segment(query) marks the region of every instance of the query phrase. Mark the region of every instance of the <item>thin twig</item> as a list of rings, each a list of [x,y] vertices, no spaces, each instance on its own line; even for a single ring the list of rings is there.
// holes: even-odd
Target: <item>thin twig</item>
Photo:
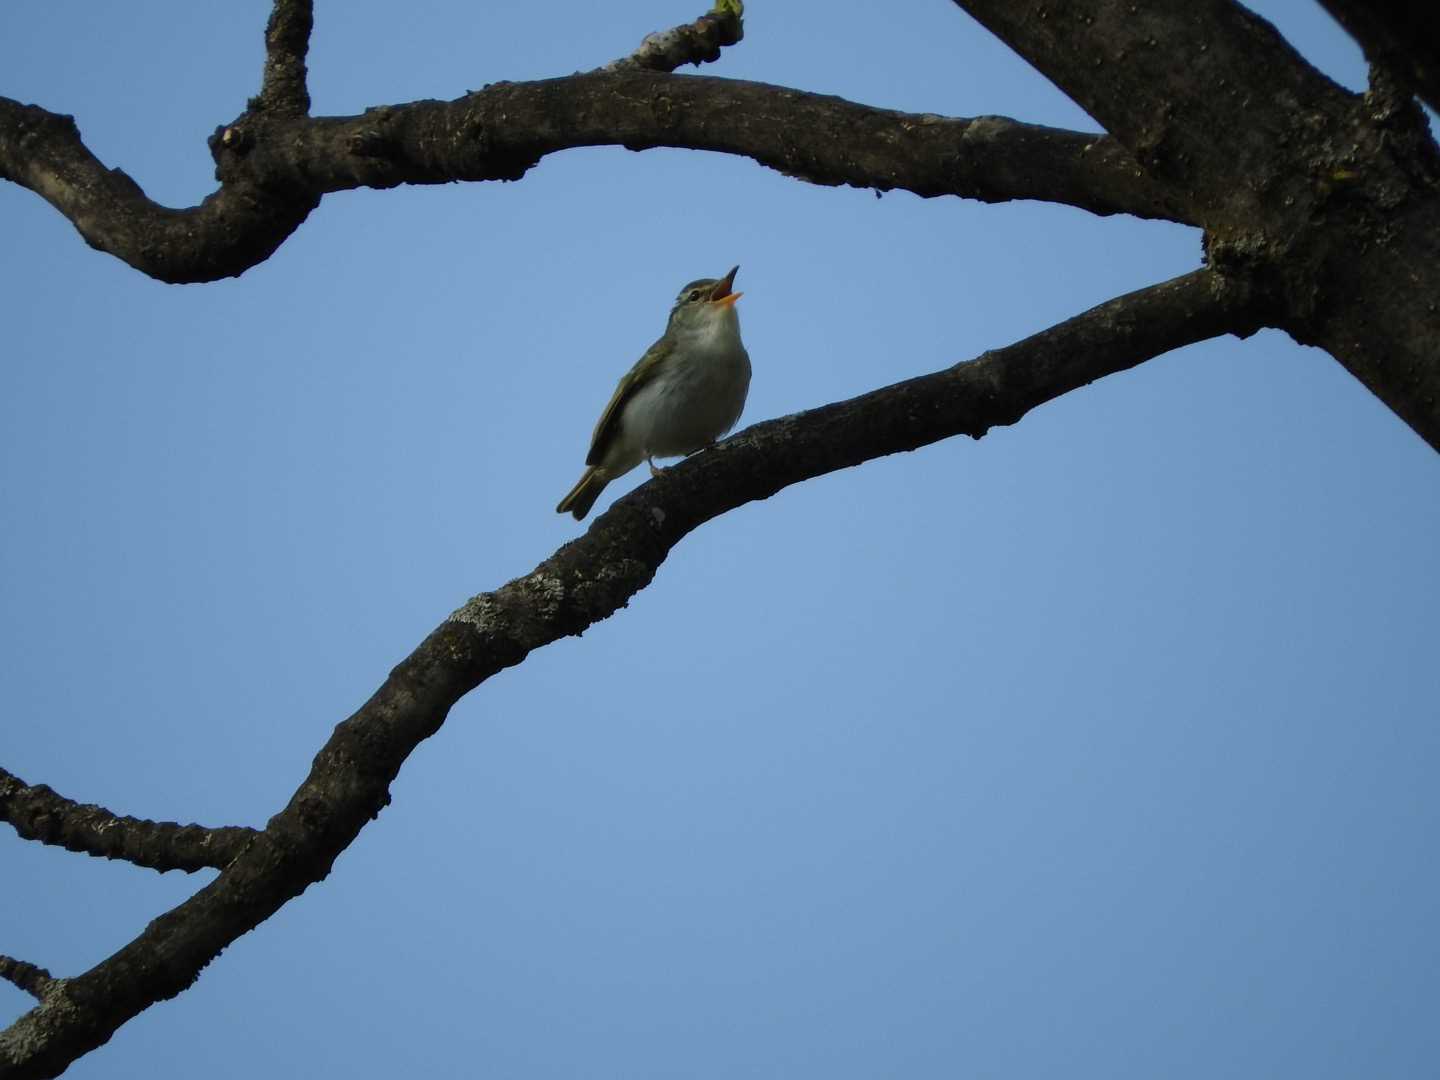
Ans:
[[[698,65],[719,60],[722,48],[736,44],[743,38],[743,3],[739,0],[720,0],[712,10],[692,22],[647,35],[635,51],[602,67],[600,72],[615,72],[638,70],[669,73],[686,64]]]
[[[10,982],[23,991],[42,1001],[56,981],[46,969],[5,955],[0,954],[0,977]]]
[[[230,862],[256,834],[254,829],[236,826],[211,828],[125,817],[96,805],[79,803],[58,794],[46,785],[31,785],[0,767],[0,820],[10,823],[21,837],[93,856],[127,861],[139,866],[160,871],[179,870],[190,872],[207,868],[221,869]]]

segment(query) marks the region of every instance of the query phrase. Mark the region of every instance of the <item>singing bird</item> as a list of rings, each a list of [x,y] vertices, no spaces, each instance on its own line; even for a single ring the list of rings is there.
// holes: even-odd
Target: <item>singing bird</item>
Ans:
[[[744,409],[751,376],[750,360],[742,342],[735,304],[742,294],[731,290],[738,266],[719,279],[699,279],[684,285],[673,305],[665,332],[619,382],[594,430],[584,473],[556,508],[558,513],[570,512],[577,521],[584,518],[607,484],[647,460],[653,476],[659,472],[652,459],[687,455],[711,445],[734,427]]]

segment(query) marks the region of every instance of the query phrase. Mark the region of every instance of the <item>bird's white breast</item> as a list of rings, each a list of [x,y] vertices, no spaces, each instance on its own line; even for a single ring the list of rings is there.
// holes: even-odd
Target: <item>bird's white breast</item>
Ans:
[[[636,393],[625,409],[624,427],[647,456],[667,457],[682,456],[711,444],[734,426],[743,410],[751,376],[750,362],[739,335],[738,319],[731,307],[698,325],[687,329],[677,338],[675,359]]]

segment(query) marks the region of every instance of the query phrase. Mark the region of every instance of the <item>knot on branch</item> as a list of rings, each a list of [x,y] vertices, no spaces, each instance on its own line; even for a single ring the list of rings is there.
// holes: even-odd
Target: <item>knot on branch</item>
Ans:
[[[243,157],[254,146],[254,139],[249,129],[238,122],[232,125],[223,125],[215,130],[208,142],[212,155],[218,164],[222,154],[231,154]]]

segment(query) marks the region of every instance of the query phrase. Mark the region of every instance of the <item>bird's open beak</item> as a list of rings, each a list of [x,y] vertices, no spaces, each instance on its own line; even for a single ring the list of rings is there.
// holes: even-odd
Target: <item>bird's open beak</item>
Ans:
[[[731,287],[738,270],[738,266],[731,269],[712,289],[710,302],[718,306],[725,307],[733,305],[743,294],[731,291]]]

